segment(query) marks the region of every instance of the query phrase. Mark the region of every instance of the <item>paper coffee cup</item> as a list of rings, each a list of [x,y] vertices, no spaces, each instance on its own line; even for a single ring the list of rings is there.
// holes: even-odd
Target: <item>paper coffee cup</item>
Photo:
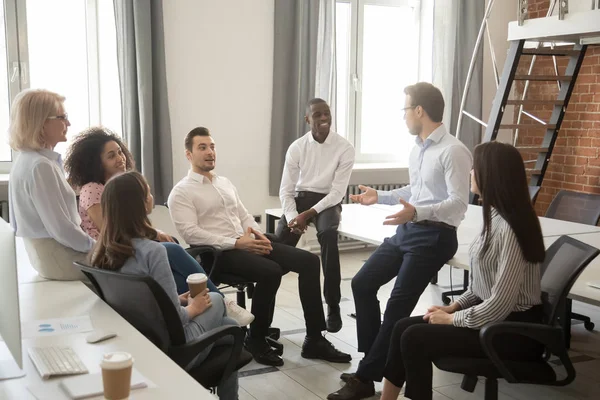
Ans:
[[[129,398],[131,383],[131,378],[133,362],[133,357],[128,352],[112,352],[104,354],[103,358],[100,364],[102,371],[102,376],[104,392],[104,398],[107,400],[124,400]]]
[[[191,297],[194,297],[205,290],[207,286],[208,277],[202,273],[196,273],[190,274],[187,278],[187,282]]]

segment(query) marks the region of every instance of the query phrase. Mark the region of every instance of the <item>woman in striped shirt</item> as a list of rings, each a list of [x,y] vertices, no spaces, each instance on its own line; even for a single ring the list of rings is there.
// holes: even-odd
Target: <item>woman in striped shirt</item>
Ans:
[[[523,161],[517,149],[512,146],[498,142],[487,142],[476,147],[474,153],[474,167],[471,173],[471,191],[481,197],[483,216],[483,227],[481,235],[474,240],[469,249],[471,272],[470,286],[464,294],[449,306],[431,306],[425,316],[406,318],[397,323],[392,334],[386,367],[382,400],[397,399],[401,387],[406,383],[404,396],[414,400],[432,399],[432,360],[445,357],[487,358],[479,342],[479,329],[489,323],[506,320],[540,323],[543,317],[540,282],[540,266],[546,256],[540,225],[530,200]],[[498,353],[503,359],[528,360],[540,358],[544,347],[533,340],[515,335],[499,336],[495,343]]]

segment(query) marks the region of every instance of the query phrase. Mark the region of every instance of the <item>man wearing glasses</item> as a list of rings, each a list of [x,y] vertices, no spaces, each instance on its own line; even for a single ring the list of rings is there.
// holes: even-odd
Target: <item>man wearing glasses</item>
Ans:
[[[405,119],[409,132],[414,135],[416,144],[410,154],[409,165],[410,185],[391,191],[379,191],[362,186],[363,194],[350,196],[353,201],[366,205],[378,203],[391,205],[400,203],[404,206],[402,210],[387,217],[383,224],[398,226],[395,235],[387,239],[370,257],[352,280],[352,288],[356,310],[357,323],[358,351],[366,353],[355,374],[342,374],[341,379],[346,382],[345,386],[328,396],[328,400],[360,400],[374,395],[374,381],[381,381],[386,361],[391,333],[396,322],[410,315],[430,280],[455,253],[458,245],[456,231],[468,207],[470,170],[472,166],[472,157],[468,149],[456,138],[448,133],[442,122],[444,102],[441,92],[431,84],[422,82],[405,88]],[[377,295],[379,288],[395,278],[395,283],[387,304],[382,323]]]

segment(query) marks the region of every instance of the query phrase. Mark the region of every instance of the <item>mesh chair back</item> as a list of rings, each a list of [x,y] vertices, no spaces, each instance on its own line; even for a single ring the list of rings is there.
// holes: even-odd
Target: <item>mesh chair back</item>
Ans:
[[[600,219],[600,195],[582,193],[565,190],[561,190],[556,196],[550,205],[545,216],[550,218],[591,225],[597,225]]]
[[[581,273],[588,265],[600,252],[597,248],[586,244],[568,236],[561,236],[558,240],[554,242],[546,252],[546,259],[542,266],[542,271],[541,287],[543,294],[544,310],[547,324],[554,324],[563,305],[564,301],[573,285]]]
[[[158,347],[167,352],[170,347],[184,345],[186,342],[182,324],[174,305],[160,285],[149,276],[132,275],[90,267],[76,261],[75,265],[80,268],[85,275],[100,288],[103,300]]]

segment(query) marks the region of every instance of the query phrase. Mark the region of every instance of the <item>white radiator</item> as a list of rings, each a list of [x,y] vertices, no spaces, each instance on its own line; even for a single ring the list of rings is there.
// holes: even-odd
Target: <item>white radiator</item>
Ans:
[[[370,245],[342,235],[339,235],[338,244],[340,251],[357,249],[370,247]],[[316,254],[320,254],[320,247],[314,230],[307,232],[307,235],[303,235],[304,244],[300,243],[299,246]],[[382,190],[386,191],[396,189],[405,186],[405,184],[390,184],[375,184],[371,185],[367,184],[362,184],[377,190]],[[351,203],[349,195],[362,193],[357,184],[355,185],[349,185],[347,190],[346,195],[342,201],[343,204],[347,204]]]

